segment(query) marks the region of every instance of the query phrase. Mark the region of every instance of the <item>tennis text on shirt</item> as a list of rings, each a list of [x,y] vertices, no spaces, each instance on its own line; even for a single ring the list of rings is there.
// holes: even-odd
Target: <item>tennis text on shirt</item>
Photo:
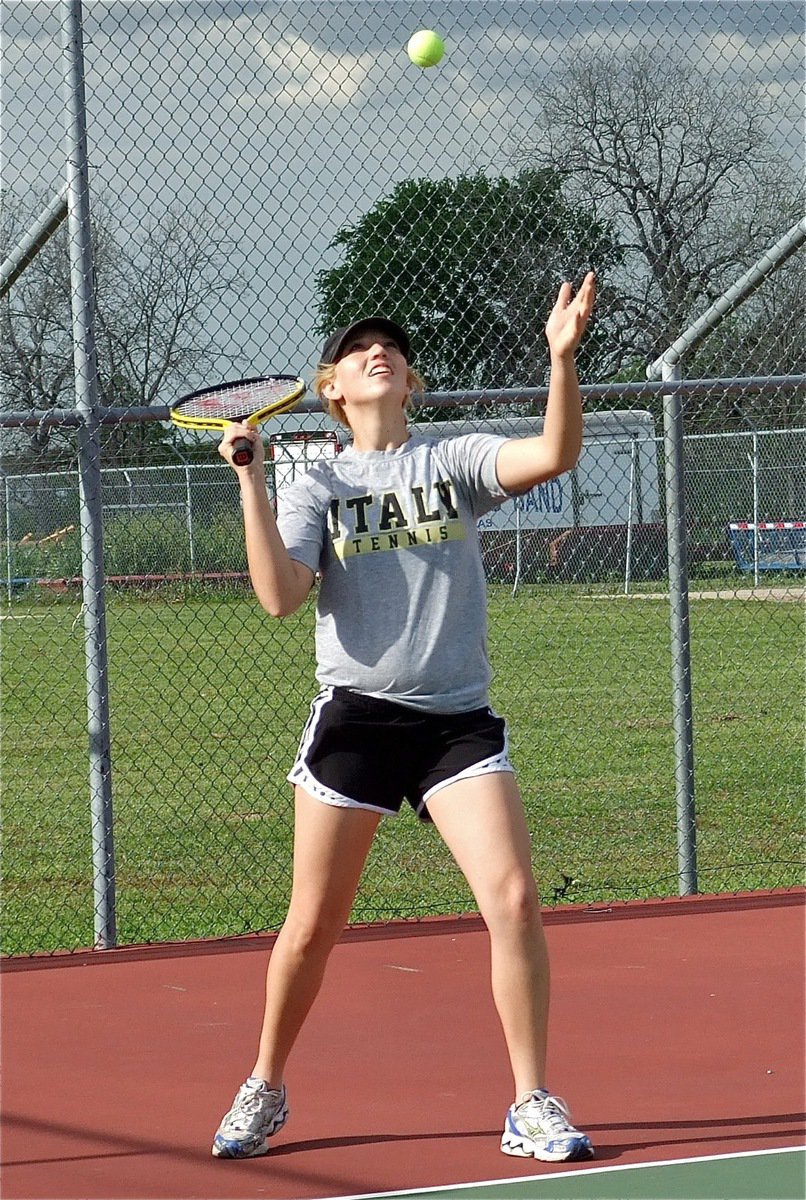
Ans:
[[[329,508],[329,530],[334,552],[340,560],[354,555],[393,550],[399,550],[465,538],[465,527],[458,512],[451,479],[436,480],[427,497],[426,487],[419,485],[410,488],[407,494],[399,490],[382,492],[378,495],[366,492],[353,496],[332,498]]]

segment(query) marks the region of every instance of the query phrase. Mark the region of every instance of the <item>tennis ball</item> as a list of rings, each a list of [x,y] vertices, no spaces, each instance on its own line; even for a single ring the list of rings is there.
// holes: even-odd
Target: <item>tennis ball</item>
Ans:
[[[411,36],[407,44],[407,52],[410,59],[415,65],[424,68],[435,66],[443,57],[445,50],[445,46],[441,37],[434,30],[420,30]]]

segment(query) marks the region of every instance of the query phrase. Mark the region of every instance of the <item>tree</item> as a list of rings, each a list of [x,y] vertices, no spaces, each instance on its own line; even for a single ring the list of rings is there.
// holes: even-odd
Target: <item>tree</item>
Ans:
[[[698,71],[679,52],[660,55],[642,46],[628,51],[603,46],[578,50],[561,77],[547,87],[541,82],[542,118],[537,129],[524,133],[515,161],[538,169],[549,164],[564,175],[567,197],[589,196],[600,219],[615,224],[626,255],[618,279],[621,307],[610,315],[619,323],[623,360],[653,361],[674,339],[793,223],[791,200],[797,193],[792,169],[774,149],[769,136],[765,104],[755,84],[719,78]],[[768,340],[761,336],[741,366],[741,373],[766,372]],[[790,339],[787,354],[774,356],[777,364],[793,361],[798,339]]]
[[[206,214],[176,207],[137,227],[133,235],[122,229],[105,203],[95,202],[92,234],[93,242],[97,379],[100,404],[111,407],[149,406],[165,393],[201,378],[216,352],[206,321],[213,301],[241,285],[237,272],[231,265],[229,246]],[[3,408],[24,411],[75,407],[68,232],[66,223],[36,256],[0,304],[0,376]],[[146,443],[166,436],[156,422],[105,427],[105,454],[136,456]],[[4,245],[13,245],[30,222],[33,211],[20,203],[6,208],[3,221]]]
[[[603,279],[619,255],[612,232],[581,205],[572,208],[561,196],[561,177],[554,171],[525,170],[513,179],[488,177],[481,173],[436,181],[421,179],[402,182],[352,227],[341,230],[332,245],[344,255],[340,266],[319,272],[318,328],[322,334],[361,315],[384,314],[402,324],[411,334],[418,366],[431,391],[540,385],[547,373],[548,359],[543,327],[562,279],[579,280],[592,265]],[[592,324],[580,355],[581,369],[594,377],[607,357],[606,321]]]

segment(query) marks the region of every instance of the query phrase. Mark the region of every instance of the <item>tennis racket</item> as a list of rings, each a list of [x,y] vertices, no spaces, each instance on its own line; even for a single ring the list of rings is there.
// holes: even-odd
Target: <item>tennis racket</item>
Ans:
[[[225,429],[229,423],[244,422],[254,426],[266,418],[291,411],[305,392],[306,385],[302,379],[292,375],[275,375],[223,383],[190,393],[178,399],[169,411],[171,419],[177,426],[194,429]],[[238,466],[248,465],[253,459],[252,443],[247,438],[239,438],[233,443],[232,462]]]

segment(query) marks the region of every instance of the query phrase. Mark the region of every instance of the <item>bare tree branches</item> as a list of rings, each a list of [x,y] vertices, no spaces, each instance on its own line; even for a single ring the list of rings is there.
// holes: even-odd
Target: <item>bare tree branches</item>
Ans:
[[[129,232],[121,228],[112,211],[96,201],[93,233],[95,312],[99,392],[104,405],[150,405],[169,387],[201,377],[215,350],[207,321],[212,305],[221,296],[240,290],[240,277],[231,263],[231,247],[206,214],[177,207]],[[73,399],[68,232],[64,226],[35,258],[2,302],[0,309],[0,375],[3,407],[22,409],[72,407]],[[4,244],[12,245],[28,214],[20,203],[4,212]]]
[[[550,164],[565,176],[569,197],[590,196],[601,219],[613,222],[626,255],[617,279],[623,304],[622,357],[650,361],[791,223],[797,189],[793,172],[770,145],[766,104],[753,84],[710,77],[694,68],[680,55],[653,56],[646,48],[614,51],[604,47],[579,51],[561,77],[540,93],[544,116],[540,128],[523,132],[516,162],[539,167]],[[747,373],[765,369],[761,358],[745,365]]]

